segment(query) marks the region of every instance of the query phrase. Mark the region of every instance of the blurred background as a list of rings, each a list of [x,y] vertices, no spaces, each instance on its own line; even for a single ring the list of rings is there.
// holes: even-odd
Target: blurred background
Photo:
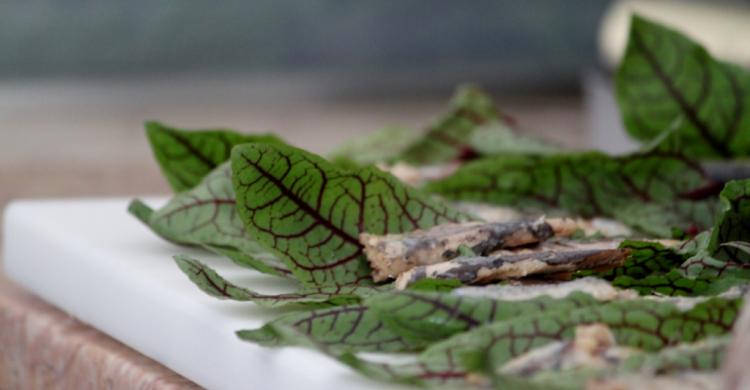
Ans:
[[[628,16],[633,9],[685,29],[722,57],[750,65],[748,37],[750,1],[730,1],[476,0],[468,2],[426,0],[350,1],[337,0],[169,1],[5,0],[0,5],[0,209],[12,198],[155,194],[169,191],[152,159],[141,125],[145,120],[156,119],[176,126],[192,128],[223,126],[249,132],[274,131],[298,146],[323,153],[344,141],[394,123],[421,128],[443,111],[455,85],[462,82],[477,82],[495,96],[501,108],[517,120],[522,130],[574,148],[600,148],[614,152],[627,150],[631,145],[620,132],[617,112],[608,81],[626,37]]]

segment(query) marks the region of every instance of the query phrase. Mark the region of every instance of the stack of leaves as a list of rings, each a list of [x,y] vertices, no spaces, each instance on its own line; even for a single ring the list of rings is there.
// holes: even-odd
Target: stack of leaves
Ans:
[[[628,132],[646,144],[640,152],[616,157],[597,152],[568,152],[545,142],[518,135],[513,122],[497,110],[493,101],[475,86],[460,87],[447,112],[421,132],[395,127],[341,148],[329,160],[290,145],[272,135],[244,135],[228,130],[185,131],[149,122],[146,130],[157,160],[176,195],[156,211],[138,199],[131,203],[130,212],[163,238],[175,244],[201,248],[229,258],[235,265],[292,282],[296,290],[280,294],[267,294],[227,280],[201,261],[185,255],[174,256],[179,268],[205,293],[220,298],[291,308],[260,328],[237,331],[240,339],[268,346],[301,345],[314,348],[373,379],[432,387],[453,386],[480,388],[580,388],[593,383],[643,383],[666,378],[687,386],[684,373],[717,372],[750,277],[750,180],[725,181],[703,171],[705,159],[742,157],[750,152],[750,120],[744,113],[749,101],[750,77],[743,69],[713,59],[702,47],[674,31],[635,16],[625,56],[616,77],[618,98]],[[631,228],[634,236],[609,238],[584,234],[578,220],[539,217],[543,215],[614,219]],[[511,206],[527,219],[505,223],[491,222],[459,210],[452,201]],[[368,361],[360,352],[412,354],[412,360],[404,363]],[[399,181],[397,167],[408,167],[420,176],[420,189]],[[423,173],[435,167],[452,166],[436,175]]]

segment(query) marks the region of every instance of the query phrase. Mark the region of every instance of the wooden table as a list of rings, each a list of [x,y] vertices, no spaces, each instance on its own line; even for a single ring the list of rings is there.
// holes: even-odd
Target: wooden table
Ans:
[[[165,367],[44,302],[0,275],[0,389],[141,389],[199,389],[196,385]]]

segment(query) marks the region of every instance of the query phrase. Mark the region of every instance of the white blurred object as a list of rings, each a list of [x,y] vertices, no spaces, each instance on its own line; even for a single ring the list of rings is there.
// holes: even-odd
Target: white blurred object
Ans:
[[[638,148],[638,143],[630,138],[623,125],[617,103],[614,95],[612,78],[600,71],[593,70],[584,74],[583,83],[583,93],[586,123],[588,131],[588,146],[611,154],[623,154],[631,152]]]
[[[655,0],[616,0],[605,14],[600,28],[599,43],[600,55],[608,68],[613,69],[617,66],[624,51],[628,36],[631,14],[637,13],[678,30],[705,46],[711,54],[723,60],[749,67],[750,63],[750,6],[733,2],[703,1]]]

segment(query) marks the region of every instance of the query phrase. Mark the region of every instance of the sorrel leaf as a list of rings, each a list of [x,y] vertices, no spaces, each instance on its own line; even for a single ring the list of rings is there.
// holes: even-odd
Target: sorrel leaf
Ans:
[[[338,165],[355,164],[364,165],[402,161],[416,165],[427,165],[499,154],[547,154],[559,152],[558,147],[533,138],[516,134],[511,125],[510,120],[498,112],[492,99],[485,93],[475,86],[463,86],[458,88],[451,101],[449,111],[424,131],[417,131],[400,127],[389,127],[358,140],[346,144],[335,151],[332,155],[333,159]]]
[[[375,295],[366,299],[364,303],[377,312],[386,324],[399,334],[410,340],[420,340],[426,342],[436,342],[458,333],[493,322],[503,321],[525,315],[562,310],[572,310],[601,302],[586,293],[575,292],[563,299],[559,299],[543,296],[521,301],[508,301],[456,295],[449,293],[434,293],[418,291],[403,291]]]
[[[491,98],[479,89],[473,86],[464,86],[459,88],[450,103],[450,110],[427,129],[423,137],[407,148],[401,155],[401,159],[408,163],[416,165],[425,165],[463,159],[475,153],[470,143],[473,132],[476,128],[491,121],[499,120],[500,116]]]
[[[746,264],[750,263],[750,253],[741,249],[742,245],[730,244],[734,242],[743,242],[750,241],[750,180],[741,180],[727,183],[720,195],[721,211],[718,217],[708,245],[708,250],[716,259]]]
[[[742,243],[750,239],[750,232],[746,218],[750,205],[746,195],[750,180],[741,180],[728,183],[720,194],[721,210],[717,218],[714,228],[711,232],[704,232],[686,243],[682,252],[685,256],[689,257],[681,267],[684,273],[692,277],[713,279],[718,286],[723,287],[750,281],[750,256],[743,249]]]
[[[688,259],[681,267],[685,274],[691,277],[711,279],[718,283],[732,281],[732,284],[738,284],[743,281],[750,282],[750,264],[740,263],[732,261],[721,260],[709,255],[706,251],[702,251]]]
[[[682,248],[668,247],[656,242],[638,241],[624,241],[620,247],[630,249],[630,255],[623,265],[606,271],[583,271],[576,273],[576,276],[596,276],[610,281],[616,287],[634,290],[644,295],[691,296],[719,294],[734,286],[745,284],[749,282],[739,268],[731,269],[724,268],[720,273],[728,271],[724,278],[716,278],[718,271],[715,267],[728,267],[725,262],[710,257],[706,252],[704,239],[700,238],[701,243],[687,242]],[[686,248],[694,244],[696,248]],[[704,232],[701,236],[705,236],[709,232]]]
[[[670,296],[680,296],[699,295],[708,290],[712,284],[712,280],[707,278],[687,276],[679,269],[688,257],[674,249],[656,242],[640,241],[624,241],[620,247],[630,249],[629,255],[623,265],[606,271],[578,271],[575,276],[596,276],[611,281],[612,285],[621,288],[635,290],[644,295],[660,294]]]
[[[725,334],[729,332],[742,303],[741,299],[713,298],[699,303],[686,310],[667,300],[640,299],[628,300],[619,300],[569,311],[559,311],[515,318],[507,321],[488,325],[454,337],[432,347],[424,353],[423,358],[429,359],[438,358],[450,351],[454,353],[476,351],[477,347],[490,349],[494,356],[509,359],[533,348],[551,341],[570,337],[576,325],[590,323],[603,323],[611,329],[620,345],[635,347],[648,351],[652,351],[684,342],[693,342],[707,337]]]
[[[152,150],[159,165],[168,182],[175,192],[181,192],[193,188],[209,173],[222,163],[228,160],[232,149],[235,145],[252,142],[258,142],[276,144],[285,144],[282,140],[276,136],[271,134],[247,135],[224,129],[216,129],[192,131],[179,129],[167,126],[157,122],[145,122],[145,128]]]
[[[725,351],[731,340],[731,336],[721,336],[721,337],[702,340],[696,343],[683,344],[672,347],[667,347],[657,352],[644,352],[636,353],[613,366],[604,368],[592,367],[542,371],[527,379],[531,383],[539,385],[546,389],[550,387],[561,386],[566,389],[584,389],[591,378],[614,378],[625,375],[631,376],[639,374],[650,378],[655,372],[662,376],[673,374],[679,375],[688,372],[692,373],[719,370],[722,366],[725,356]],[[489,361],[487,375],[491,377],[496,366]]]
[[[649,295],[658,294],[668,296],[688,296],[701,295],[705,293],[714,286],[714,279],[702,277],[689,277],[685,275],[677,269],[664,273],[656,273],[639,278],[635,278],[625,275],[619,276],[613,280],[613,285],[618,287],[632,289],[637,291],[643,295]],[[719,289],[719,293],[725,289]]]
[[[538,139],[517,134],[506,122],[496,120],[477,127],[472,133],[469,140],[469,144],[474,151],[481,156],[485,156],[515,154],[521,154],[544,155],[560,153],[562,148]]]
[[[741,299],[714,298],[696,304],[690,308],[683,308],[670,301],[643,299],[615,301],[568,311],[540,312],[486,325],[454,336],[431,346],[420,354],[416,363],[398,364],[371,363],[352,356],[344,356],[343,361],[364,374],[380,379],[407,382],[428,382],[447,385],[466,385],[471,373],[477,369],[477,361],[488,358],[495,364],[500,365],[533,349],[552,342],[571,338],[576,326],[583,324],[600,323],[608,326],[614,334],[618,344],[653,351],[687,342],[694,342],[708,337],[726,334],[730,331],[742,303]]]
[[[689,257],[680,267],[680,273],[692,279],[703,279],[710,282],[710,286],[701,294],[709,295],[722,292],[733,286],[750,283],[750,264],[727,260],[718,259],[709,253],[706,246],[697,247],[697,252],[688,253]],[[695,238],[701,238],[701,241],[708,242],[708,232],[703,232],[705,233]]]
[[[263,306],[281,306],[291,304],[304,304],[316,306],[325,305],[340,305],[358,302],[364,297],[389,288],[385,286],[363,286],[359,285],[337,286],[305,287],[294,293],[278,294],[263,294],[244,287],[239,286],[225,279],[209,266],[186,255],[177,255],[173,257],[184,274],[205,293],[216,298],[238,301],[251,301]]]
[[[630,35],[625,54],[616,76],[617,97],[627,130],[635,138],[647,142],[656,138],[666,131],[671,132],[662,143],[665,147],[676,148],[693,157],[722,157],[745,156],[750,152],[750,73],[736,66],[715,60],[704,48],[689,38],[676,31],[635,15],[631,21]]]
[[[633,372],[644,370],[648,372],[658,372],[663,373],[678,372],[686,370],[700,371],[707,370],[716,370],[721,368],[725,356],[726,348],[731,343],[731,336],[727,335],[700,341],[700,342],[666,348],[656,353],[643,353],[632,356],[621,364],[620,371]]]
[[[364,137],[345,144],[335,150],[331,155],[331,160],[335,162],[346,160],[362,165],[393,162],[398,159],[405,149],[418,140],[421,135],[419,131],[396,126],[391,126]]]
[[[445,205],[402,184],[391,175],[371,167],[354,170],[342,170],[316,155],[288,146],[275,146],[260,144],[246,144],[235,148],[232,155],[233,182],[238,201],[237,210],[249,232],[262,244],[275,250],[300,282],[309,285],[341,285],[370,282],[370,269],[363,255],[363,249],[357,238],[361,232],[377,234],[396,233],[422,228],[428,228],[437,224],[464,220],[463,216]]]
[[[425,190],[436,192],[452,199],[486,202],[517,207],[532,211],[564,210],[574,215],[586,217],[603,216],[615,218],[644,232],[668,238],[673,227],[702,230],[710,227],[713,221],[715,200],[710,196],[716,186],[695,162],[676,156],[658,153],[620,157],[612,157],[596,152],[548,156],[508,156],[489,158],[466,164],[450,177],[428,184]]]
[[[290,273],[286,266],[248,235],[244,226],[237,214],[231,176],[231,166],[228,162],[221,165],[209,174],[194,188],[176,195],[164,206],[154,211],[138,200],[132,201],[130,211],[138,217],[158,235],[170,241],[183,244],[200,246],[217,253],[227,256],[239,265],[256,269],[262,272],[279,276],[288,276]]]
[[[278,331],[279,327],[286,326],[294,328],[307,337],[314,343],[321,344],[333,350],[341,350],[359,352],[396,352],[411,351],[425,345],[410,341],[390,330],[371,309],[362,305],[349,305],[303,312],[296,312],[283,315],[260,328],[251,330],[241,330],[237,332],[238,337],[244,340],[268,346],[299,345],[299,339],[286,337],[288,333]]]
[[[591,271],[585,271],[577,273],[581,276],[586,276],[592,274],[610,281],[614,281],[621,277],[627,277],[635,279],[639,279],[656,274],[663,274],[679,267],[685,261],[685,256],[677,252],[675,248],[667,247],[658,242],[627,240],[620,243],[620,248],[626,248],[630,250],[629,255],[625,262],[622,266],[609,270],[599,272]]]

